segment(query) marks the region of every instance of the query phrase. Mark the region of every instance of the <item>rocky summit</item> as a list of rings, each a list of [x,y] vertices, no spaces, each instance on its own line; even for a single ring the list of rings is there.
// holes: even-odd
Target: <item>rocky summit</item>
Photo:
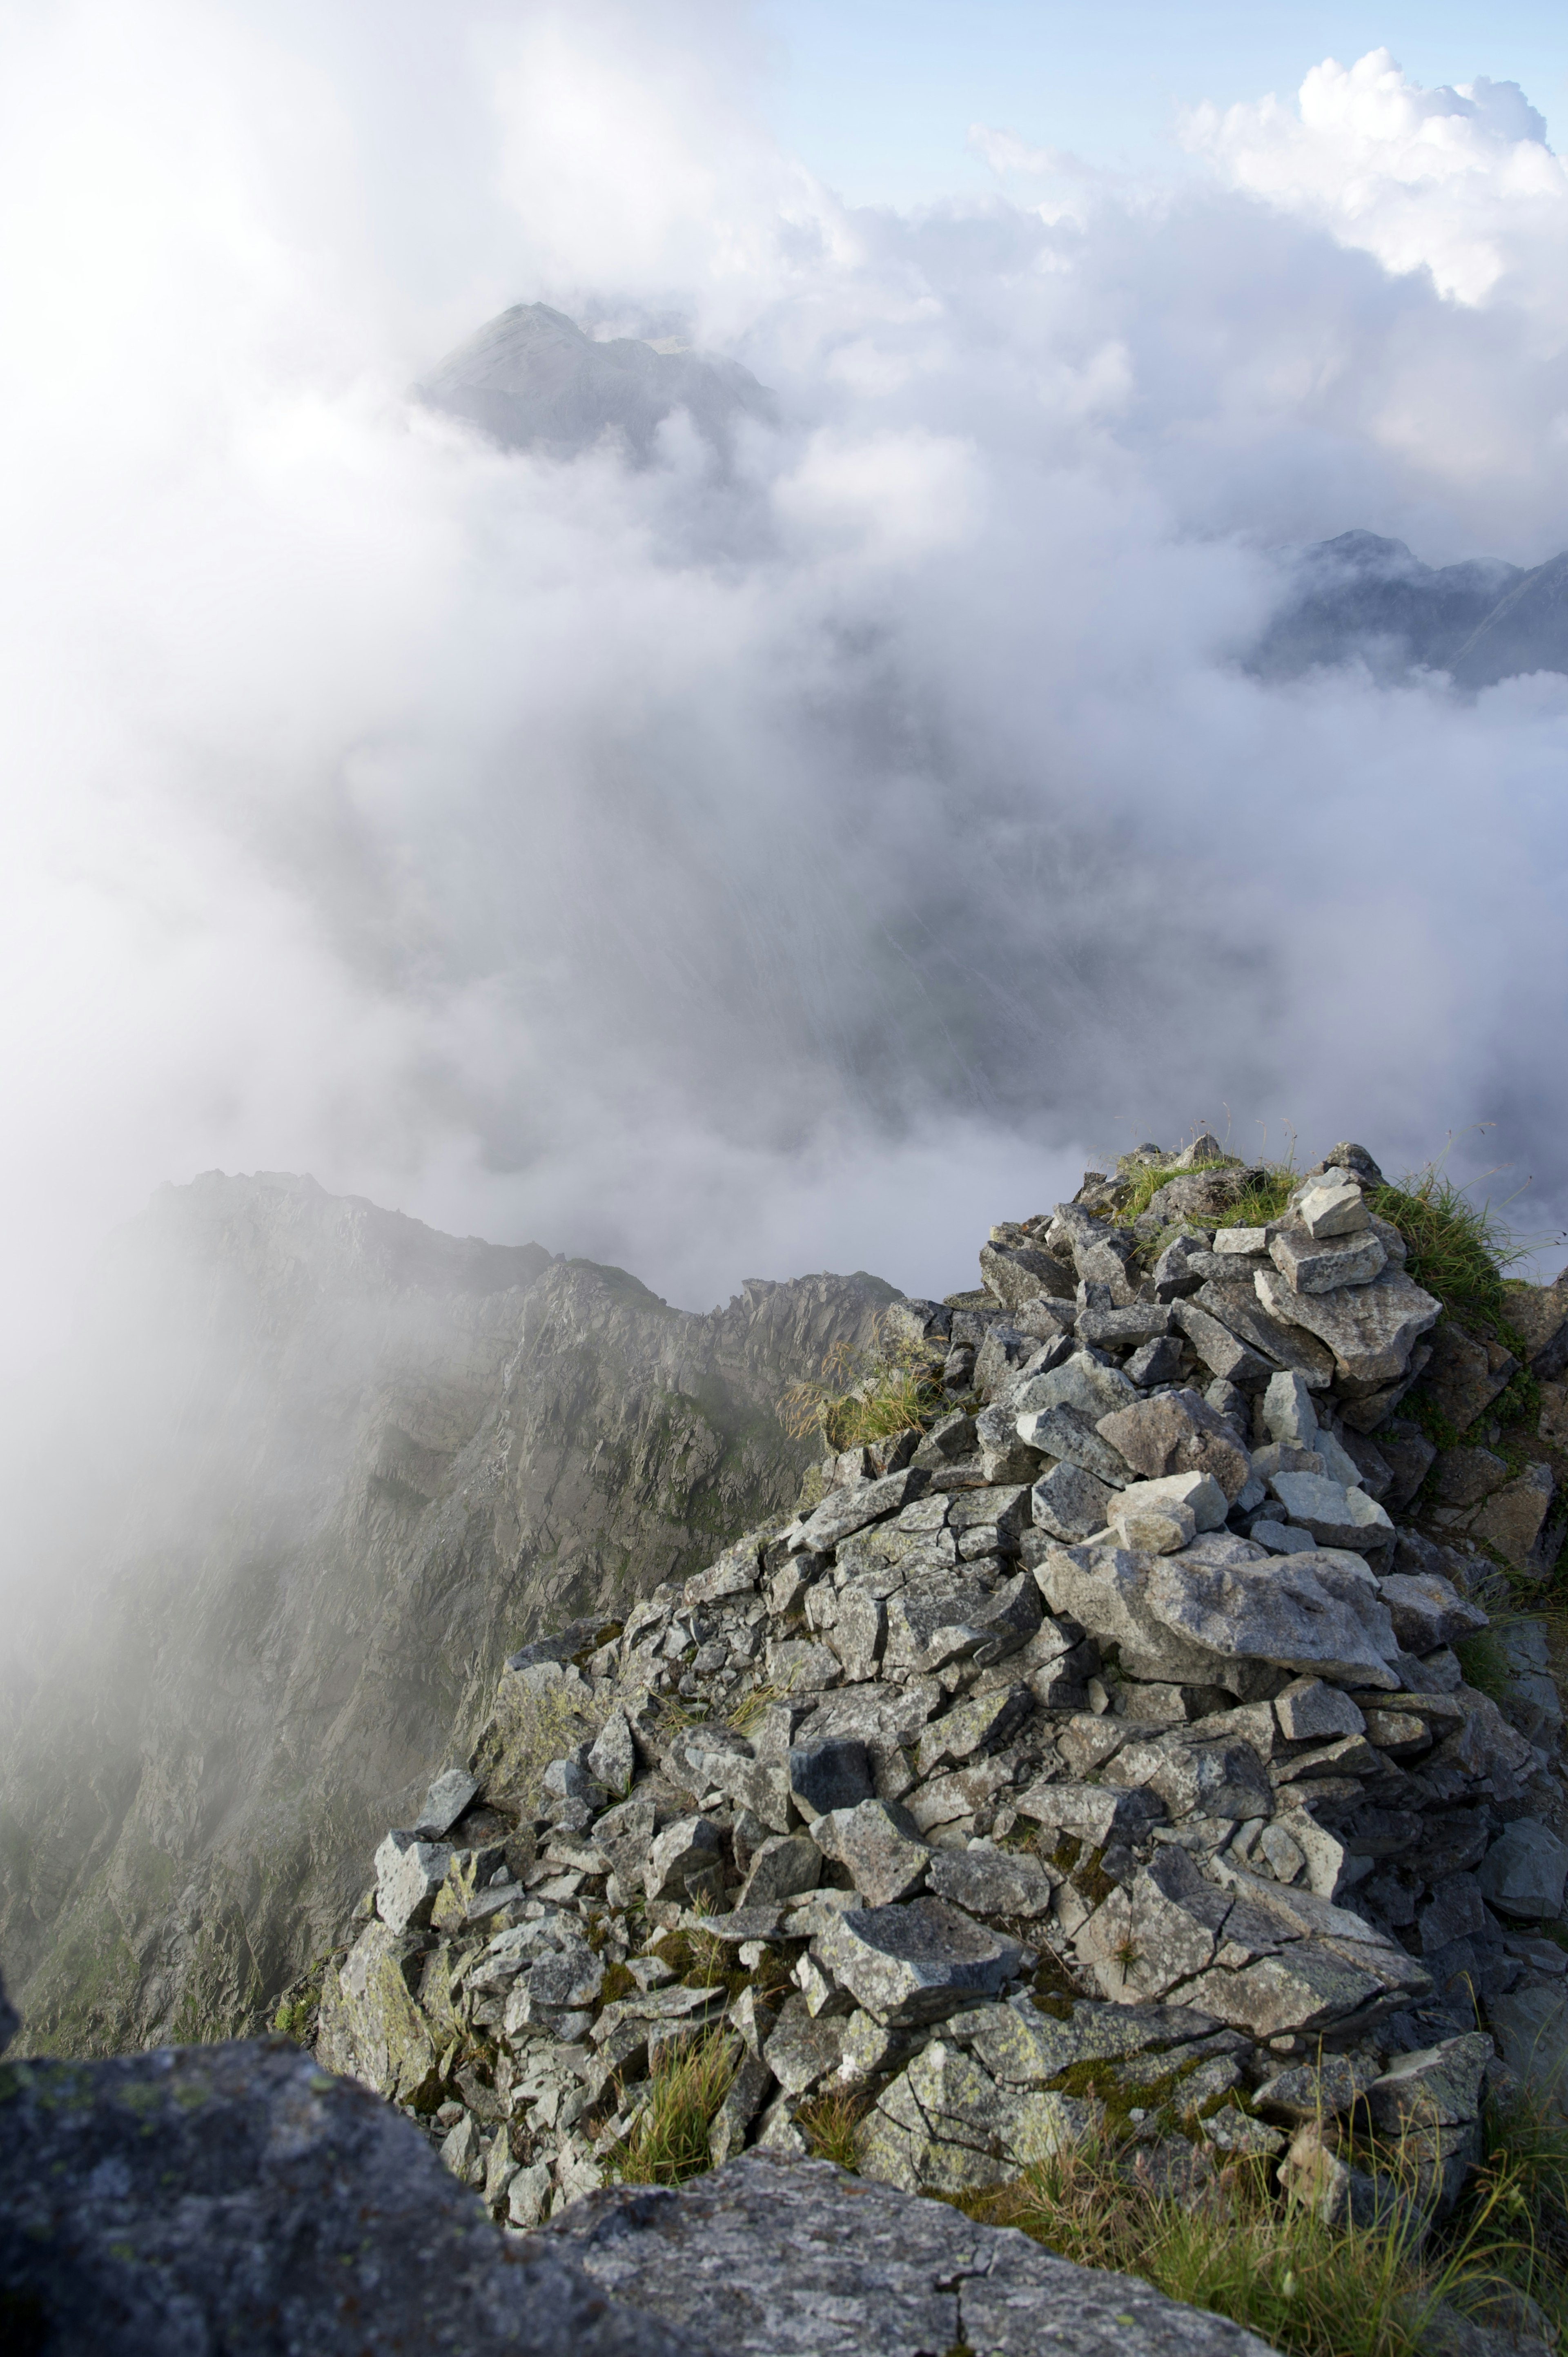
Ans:
[[[1547,1579],[1562,1538],[1552,1451],[1469,1492],[1465,1437],[1520,1370],[1516,1355],[1468,1339],[1415,1278],[1371,1156],[1342,1145],[1256,1225],[1234,1219],[1260,1179],[1204,1138],[1179,1158],[1148,1148],[1050,1213],[993,1230],[975,1294],[895,1305],[884,1340],[947,1404],[915,1426],[823,1459],[797,1505],[612,1623],[584,1620],[511,1656],[478,1747],[381,1846],[358,1927],[320,1983],[318,2060],[402,2104],[501,2222],[558,2233],[589,2268],[671,2317],[693,2317],[643,2269],[616,2188],[671,2058],[718,2047],[726,2074],[709,2156],[807,2159],[836,2103],[863,2184],[960,2197],[998,2185],[1090,2133],[1163,2171],[1254,2154],[1328,2218],[1375,2212],[1379,2189],[1340,2155],[1351,2112],[1395,2129],[1434,2209],[1451,2208],[1479,2154],[1483,2089],[1541,2059],[1512,2026],[1544,2007],[1561,2029],[1563,1950],[1538,1932],[1561,1913],[1568,1859],[1556,1748],[1563,1718],[1542,1643],[1517,1641],[1484,1691],[1465,1674],[1495,1606]],[[1551,1421],[1568,1351],[1568,1285],[1509,1296]],[[1456,1437],[1443,1450],[1401,1405],[1429,1375]],[[1145,1211],[1122,1211],[1142,1168]]]
[[[1240,1165],[1206,1135],[1177,1155],[1145,1146],[1051,1211],[993,1229],[973,1293],[886,1307],[873,1361],[838,1404],[913,1403],[878,1437],[828,1454],[788,1508],[615,1616],[590,1611],[508,1656],[485,1722],[379,1844],[358,1914],[279,2014],[315,2061],[280,2040],[102,2062],[13,2065],[0,2275],[18,2314],[129,2319],[94,2347],[151,2351],[180,2301],[193,2348],[496,2348],[784,2352],[990,2351],[1240,2357],[1264,2345],[1238,2327],[962,2214],[1038,2164],[1084,2147],[1176,2200],[1200,2201],[1246,2167],[1330,2224],[1453,2214],[1482,2155],[1483,2103],[1527,2080],[1554,2102],[1567,2056],[1562,1711],[1538,1597],[1561,1550],[1568,1285],[1510,1286],[1489,1323],[1447,1314],[1370,1154],[1346,1143],[1298,1180]],[[658,2146],[671,2087],[699,2085],[697,2150]],[[1510,1438],[1523,1401],[1541,1437],[1524,1460]],[[1516,2346],[1467,2322],[1454,2348]]]

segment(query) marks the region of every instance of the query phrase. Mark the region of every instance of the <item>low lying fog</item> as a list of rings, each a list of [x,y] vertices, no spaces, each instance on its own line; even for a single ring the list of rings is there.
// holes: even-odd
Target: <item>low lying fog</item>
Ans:
[[[1530,565],[1568,545],[1568,180],[1525,93],[1415,90],[1386,55],[1317,68],[1302,91],[1186,124],[1194,168],[1172,185],[1113,178],[1029,149],[1019,125],[976,126],[995,193],[918,213],[845,210],[761,129],[759,56],[730,5],[187,5],[166,0],[54,0],[0,12],[0,234],[9,361],[0,388],[6,826],[0,910],[13,1346],[23,1364],[58,1331],[84,1254],[161,1181],[207,1169],[293,1168],[451,1229],[622,1262],[680,1304],[705,1308],[747,1275],[865,1265],[921,1292],[967,1284],[986,1225],[1053,1201],[1090,1161],[1208,1123],[1243,1150],[1360,1136],[1395,1169],[1455,1148],[1536,1232],[1563,1222],[1567,678],[1538,674],[1459,701],[1441,680],[1393,691],[1350,672],[1265,689],[1238,665],[1279,590],[1279,550],[1358,526],[1403,538],[1432,563],[1484,554]],[[778,426],[749,425],[727,479],[679,418],[650,468],[503,454],[409,397],[421,373],[508,303],[538,299],[607,332],[677,336],[744,362],[778,397]]]

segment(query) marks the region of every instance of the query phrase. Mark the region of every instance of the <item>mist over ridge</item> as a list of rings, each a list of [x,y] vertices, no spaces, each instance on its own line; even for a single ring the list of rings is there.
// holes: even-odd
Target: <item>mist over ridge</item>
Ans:
[[[1568,544],[1567,446],[1556,430],[1565,205],[1561,168],[1524,97],[1415,89],[1385,55],[1314,72],[1303,92],[1189,125],[1201,171],[1182,186],[1123,182],[988,131],[996,194],[909,213],[843,207],[765,135],[746,24],[712,5],[453,13],[441,28],[349,5],[318,26],[154,4],[120,21],[80,5],[16,34],[0,211],[20,224],[10,287],[21,368],[0,396],[20,469],[5,492],[13,827],[5,890],[6,1101],[29,1150],[9,1168],[13,1308],[23,1360],[55,1350],[82,1250],[167,1177],[281,1166],[456,1230],[625,1265],[674,1301],[703,1308],[755,1270],[875,1266],[902,1283],[961,1282],[974,1225],[1050,1200],[1086,1161],[1207,1122],[1251,1146],[1359,1123],[1412,1164],[1460,1134],[1455,1164],[1534,1177],[1529,1226],[1562,1224],[1563,1125],[1541,1076],[1563,1066],[1563,683],[1539,672],[1459,699],[1437,678],[1388,685],[1357,662],[1274,684],[1243,668],[1281,589],[1277,553],[1359,530],[1403,540],[1423,562],[1537,565]],[[738,414],[724,464],[679,404],[629,464],[612,436],[565,456],[505,449],[410,395],[486,319],[539,300],[590,334],[714,353],[770,396]]]

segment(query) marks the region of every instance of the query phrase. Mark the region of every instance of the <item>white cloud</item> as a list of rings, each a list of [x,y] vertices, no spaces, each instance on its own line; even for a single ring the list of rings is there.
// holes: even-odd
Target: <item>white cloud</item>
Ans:
[[[1207,104],[1193,111],[1186,124],[1187,140],[1235,187],[1328,230],[1340,242],[1369,253],[1393,273],[1428,269],[1441,293],[1466,304],[1481,304],[1505,284],[1511,298],[1560,312],[1562,268],[1568,251],[1568,172],[1546,144],[1547,124],[1514,83],[1490,81],[1428,90],[1410,81],[1388,50],[1381,48],[1346,68],[1330,58],[1306,74],[1294,112],[1273,96],[1221,111]]]
[[[1074,1162],[1197,1122],[1360,1134],[1396,1160],[1495,1115],[1498,1150],[1563,1185],[1565,1127],[1541,1076],[1562,1068],[1564,684],[1519,682],[1467,706],[1349,680],[1265,692],[1230,665],[1272,591],[1258,544],[1364,525],[1408,533],[1427,554],[1542,554],[1568,543],[1568,486],[1546,275],[1497,277],[1482,310],[1359,251],[1305,161],[1331,138],[1398,143],[1398,126],[1277,133],[1305,196],[1094,187],[1071,219],[1011,203],[848,215],[766,141],[747,113],[755,60],[726,10],[344,10],[327,18],[71,1],[9,23],[0,194],[12,368],[0,384],[0,435],[27,459],[0,487],[7,861],[0,877],[0,1083],[16,1139],[2,1194],[15,1316],[55,1317],[62,1266],[160,1179],[207,1167],[293,1167],[453,1227],[601,1254],[703,1307],[745,1275],[862,1264],[909,1284],[958,1285],[988,1222],[1054,1200]],[[489,309],[575,290],[623,321],[674,308],[777,389],[781,426],[752,436],[725,492],[678,428],[652,470],[504,457],[406,402],[406,382]],[[1388,179],[1434,249],[1454,233],[1458,169]],[[1499,221],[1514,133],[1493,102],[1467,123]],[[1226,173],[1276,137],[1242,125],[1213,135]]]

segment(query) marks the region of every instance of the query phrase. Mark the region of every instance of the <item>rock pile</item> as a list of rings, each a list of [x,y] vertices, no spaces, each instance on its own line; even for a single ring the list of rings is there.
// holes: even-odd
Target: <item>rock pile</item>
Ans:
[[[361,1925],[322,1986],[318,2059],[403,2104],[504,2222],[571,2222],[635,2141],[659,2060],[719,2030],[736,2067],[712,2130],[711,2157],[812,2152],[830,2096],[850,2098],[861,2174],[892,2188],[961,2192],[996,2184],[1092,2128],[1174,2183],[1233,2153],[1263,2154],[1328,2216],[1369,2213],[1390,2190],[1359,2170],[1341,2134],[1353,2118],[1402,2147],[1404,2197],[1451,2205],[1477,2154],[1482,2087],[1500,2068],[1478,2016],[1504,2002],[1557,2003],[1565,1955],[1539,1928],[1561,1915],[1567,1858],[1554,1750],[1563,1718],[1543,1652],[1527,1638],[1498,1697],[1466,1682],[1459,1651],[1486,1629],[1494,1557],[1402,1521],[1438,1450],[1398,1409],[1423,1372],[1493,1402],[1517,1363],[1454,1330],[1407,1270],[1404,1239],[1368,1202],[1381,1178],[1363,1148],[1337,1146],[1266,1223],[1233,1223],[1257,1180],[1206,1137],[1176,1157],[1149,1148],[1048,1215],[996,1229],[981,1253],[982,1292],[894,1308],[888,1328],[950,1403],[933,1422],[824,1461],[792,1519],[752,1533],[682,1586],[657,1587],[619,1628],[581,1623],[512,1657],[472,1762],[436,1780],[417,1824],[386,1835]],[[1568,1359],[1568,1288],[1519,1303],[1538,1373]],[[1553,1519],[1543,1509],[1515,1559],[1544,1575]],[[1161,1179],[1138,1219],[1117,1217],[1142,1167]],[[542,1727],[557,1740],[538,1786]],[[1552,1506],[1546,1465],[1527,1484]]]

